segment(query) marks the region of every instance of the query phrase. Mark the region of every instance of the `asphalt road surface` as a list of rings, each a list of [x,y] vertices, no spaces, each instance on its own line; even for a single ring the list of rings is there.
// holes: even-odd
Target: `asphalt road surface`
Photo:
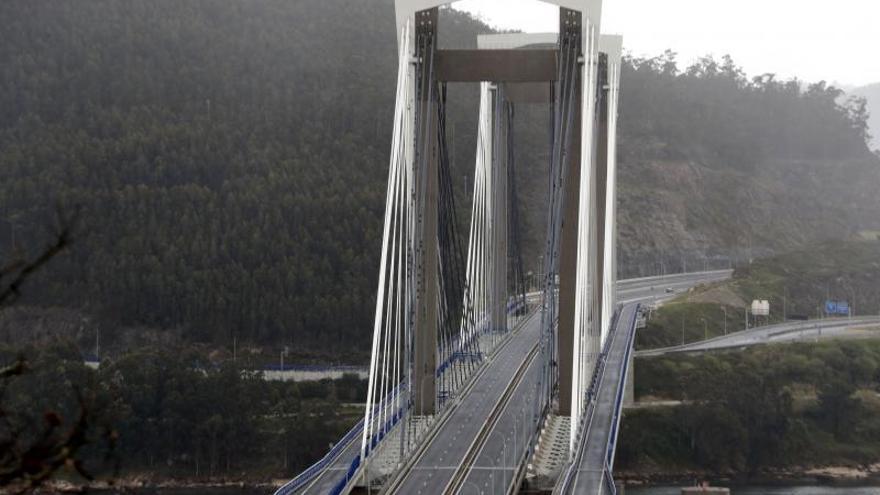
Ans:
[[[519,331],[512,335],[506,346],[499,350],[491,360],[485,364],[485,371],[477,378],[472,387],[437,431],[433,439],[397,487],[394,493],[413,495],[442,493],[470,450],[473,441],[483,429],[486,420],[525,359],[537,344],[540,332],[540,316],[536,315],[528,320]]]
[[[812,341],[824,338],[866,335],[865,327],[875,327],[880,325],[880,316],[865,316],[849,318],[834,318],[800,321],[792,321],[780,324],[754,328],[694,343],[658,349],[649,349],[636,352],[637,357],[658,356],[673,353],[691,353],[744,347],[761,344],[806,341]]]
[[[485,427],[486,420],[515,375],[521,364],[538,342],[540,319],[539,314],[526,322],[523,326],[486,366],[485,370],[456,407],[396,489],[395,493],[416,494],[431,494],[443,491],[471,449],[473,441]],[[526,440],[537,424],[537,386],[541,371],[541,360],[536,358],[528,366],[512,396],[491,427],[461,487],[460,493],[505,493],[528,445]],[[712,272],[679,274],[662,277],[624,280],[618,282],[618,302],[626,304],[667,300],[695,285],[724,279],[730,277],[730,270]],[[341,478],[360,449],[360,436],[357,436],[330,465],[325,471],[298,493],[309,494],[326,494]],[[622,315],[620,322],[626,322],[626,316]],[[608,374],[612,366],[609,360]]]
[[[596,398],[595,408],[586,433],[586,440],[578,457],[578,463],[570,489],[570,493],[585,494],[599,494],[603,485],[603,476],[609,438],[614,430],[614,412],[622,377],[622,367],[629,342],[629,332],[636,314],[636,304],[627,304],[622,311],[609,349],[604,373],[599,391]]]

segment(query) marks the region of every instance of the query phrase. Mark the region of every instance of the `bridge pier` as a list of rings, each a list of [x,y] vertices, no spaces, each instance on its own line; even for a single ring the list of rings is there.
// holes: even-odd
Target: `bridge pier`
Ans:
[[[422,111],[417,120],[418,140],[425,140],[417,151],[424,154],[416,164],[416,184],[424,184],[420,249],[415,262],[422,275],[418,280],[416,311],[417,316],[413,334],[414,347],[413,366],[414,381],[413,402],[413,413],[418,416],[427,416],[436,414],[437,387],[436,383],[438,328],[439,279],[438,228],[439,180],[439,111],[434,102],[436,85],[429,73],[425,75],[426,79],[425,90],[419,96]],[[421,43],[436,43],[438,8],[433,8],[416,13],[416,38],[418,47]]]
[[[578,262],[579,222],[580,207],[582,130],[581,129],[581,118],[583,95],[581,78],[576,78],[574,114],[572,124],[572,140],[567,157],[567,175],[565,183],[559,264],[559,311],[557,335],[557,384],[558,388],[557,413],[562,416],[570,416],[572,411],[572,392],[574,385],[574,358],[576,338],[575,310],[577,294]],[[560,29],[562,30],[567,17],[575,17],[580,25],[580,15],[572,15],[573,11],[560,9]]]
[[[507,141],[510,103],[507,99],[505,84],[496,84],[492,92],[492,109],[490,113],[492,128],[491,151],[492,199],[491,203],[492,217],[492,238],[491,243],[493,255],[489,258],[491,283],[490,290],[490,328],[492,332],[501,333],[508,331],[507,314],[508,288],[508,209],[508,172],[509,162]]]

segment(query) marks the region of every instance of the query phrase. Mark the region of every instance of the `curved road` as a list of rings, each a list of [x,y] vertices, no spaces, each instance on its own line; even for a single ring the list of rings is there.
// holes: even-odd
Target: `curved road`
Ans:
[[[772,343],[792,342],[850,335],[865,335],[864,327],[872,327],[880,325],[880,316],[864,316],[849,318],[835,318],[801,321],[792,321],[780,324],[758,327],[706,340],[683,345],[656,349],[641,350],[634,353],[636,357],[645,357],[658,356],[673,353],[694,353],[744,347]]]

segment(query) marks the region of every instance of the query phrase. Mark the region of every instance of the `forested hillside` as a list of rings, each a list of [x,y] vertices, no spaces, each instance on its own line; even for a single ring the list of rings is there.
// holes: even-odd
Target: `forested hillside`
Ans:
[[[869,122],[872,136],[872,149],[880,150],[880,83],[875,83],[869,85],[857,88],[851,91],[851,94],[865,98],[868,105],[868,109],[871,114]]]
[[[807,84],[797,80],[779,81],[771,74],[749,78],[727,57],[720,61],[704,58],[685,68],[677,64],[672,51],[658,57],[625,63],[622,78],[620,127],[621,237],[623,268],[631,274],[647,273],[658,261],[671,270],[682,269],[681,257],[699,267],[700,256],[730,256],[739,261],[813,245],[821,240],[847,238],[863,229],[876,229],[880,217],[880,161],[866,147],[868,113],[864,100],[843,98],[843,92],[822,82]]]
[[[145,0],[70,2],[7,0],[0,9],[0,260],[42,245],[56,206],[67,212],[80,207],[80,222],[72,250],[24,288],[23,307],[58,307],[82,339],[101,328],[106,346],[122,339],[125,328],[165,330],[176,338],[231,346],[232,340],[273,346],[286,344],[348,361],[362,360],[367,347],[375,290],[394,91],[396,47],[392,0],[253,0]],[[835,103],[839,92],[820,83],[809,87],[765,77],[749,81],[731,61],[704,60],[689,68],[678,68],[669,54],[651,60],[629,60],[624,68],[621,107],[621,258],[623,274],[651,272],[660,252],[667,267],[681,256],[741,257],[753,252],[774,252],[876,226],[880,215],[880,166],[864,145],[866,115],[861,102]],[[523,142],[534,144],[519,157],[526,220],[527,263],[532,265],[541,244],[547,141],[542,124],[517,127]],[[476,87],[456,87],[450,117],[454,137],[456,189],[467,212],[476,120]],[[445,10],[441,35],[446,44],[471,45],[484,25],[466,16]],[[18,322],[5,322],[6,340]]]

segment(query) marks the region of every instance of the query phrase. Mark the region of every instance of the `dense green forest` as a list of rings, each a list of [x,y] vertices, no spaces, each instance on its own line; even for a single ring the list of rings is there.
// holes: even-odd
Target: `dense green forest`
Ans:
[[[773,469],[825,465],[867,466],[880,461],[880,404],[877,393],[880,388],[880,340],[756,347],[747,351],[684,357],[639,359],[635,364],[636,399],[683,401],[680,405],[660,405],[627,411],[621,425],[621,441],[614,473],[680,473],[695,469],[711,475],[755,476]]]
[[[274,478],[292,477],[325,454],[330,444],[338,440],[364,413],[359,403],[365,402],[366,384],[355,375],[316,382],[266,382],[259,373],[243,373],[235,366],[212,367],[205,356],[194,352],[138,351],[96,370],[84,366],[79,350],[66,344],[28,349],[27,373],[15,378],[3,377],[3,442],[9,440],[9,432],[17,432],[20,444],[33,443],[45,415],[55,415],[66,430],[72,427],[82,408],[88,416],[87,446],[76,458],[84,462],[88,472],[102,479],[123,476],[127,478],[145,476],[149,479],[228,477],[264,481]],[[0,357],[4,362],[16,359],[15,351],[0,346]],[[108,430],[116,440],[110,446],[104,439]],[[62,470],[60,475],[71,476],[70,470]]]
[[[234,340],[262,345],[292,345],[302,353],[342,361],[363,361],[368,345],[390,137],[396,50],[392,0],[259,0],[250,2],[151,0],[68,2],[9,0],[0,5],[0,260],[41,247],[56,208],[81,211],[72,249],[26,286],[20,308],[54,308],[39,323],[52,334],[51,316],[62,311],[78,339],[92,341],[99,329],[104,347],[124,346],[127,331],[165,330],[176,339],[231,347]],[[671,270],[682,256],[720,260],[791,247],[875,225],[880,217],[880,165],[866,147],[865,106],[857,99],[839,105],[840,92],[826,85],[774,80],[771,75],[749,80],[731,60],[704,59],[689,67],[679,67],[672,53],[649,59],[628,59],[624,65],[621,104],[621,274],[647,274],[660,265]],[[546,163],[546,119],[539,125],[517,124],[521,155],[527,265],[534,264],[541,243]],[[475,144],[476,87],[456,87],[450,111],[457,193],[465,213]],[[476,33],[488,28],[464,14],[444,10],[441,37],[447,45],[473,45]],[[35,318],[16,320],[22,311],[9,311],[0,329],[25,327]]]

